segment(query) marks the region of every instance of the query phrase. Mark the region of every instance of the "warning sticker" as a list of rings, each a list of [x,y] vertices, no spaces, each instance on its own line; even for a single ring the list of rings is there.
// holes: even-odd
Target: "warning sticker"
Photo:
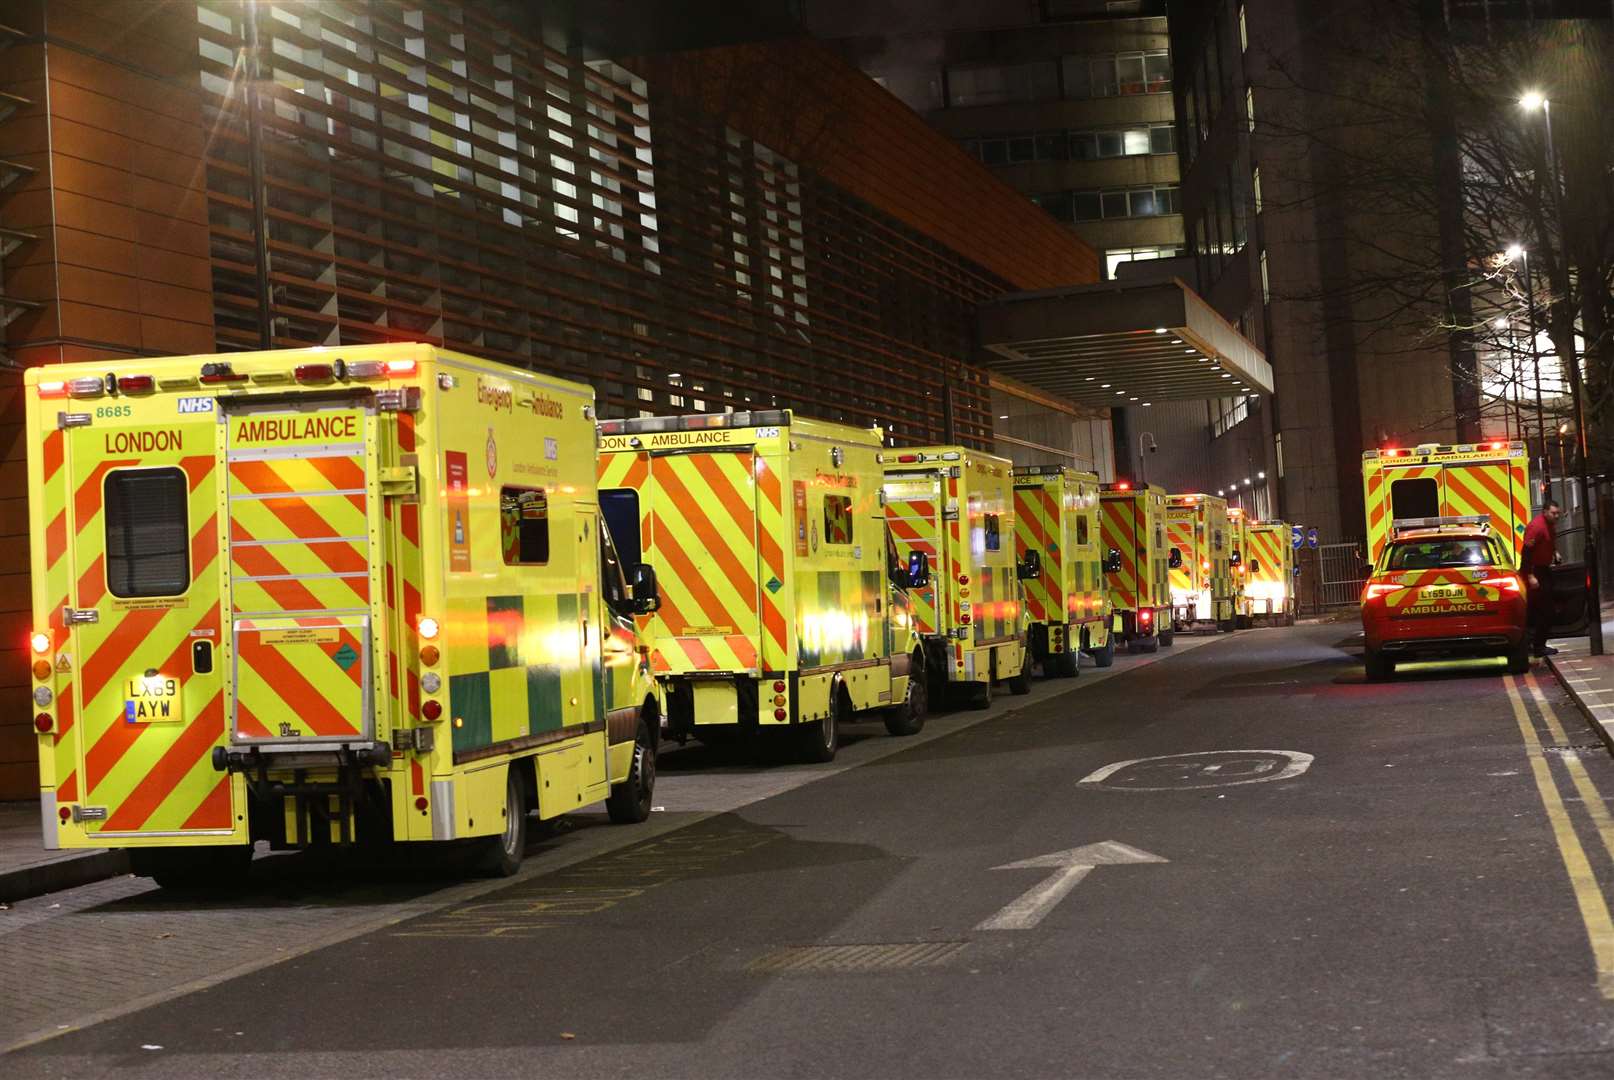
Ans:
[[[297,627],[291,628],[259,631],[259,639],[263,644],[286,645],[317,643],[335,643],[338,639],[338,629],[334,627]]]
[[[446,502],[451,572],[469,572],[472,567],[470,540],[470,519],[468,503],[468,465],[466,453],[458,451],[445,451],[444,457],[447,486]]]

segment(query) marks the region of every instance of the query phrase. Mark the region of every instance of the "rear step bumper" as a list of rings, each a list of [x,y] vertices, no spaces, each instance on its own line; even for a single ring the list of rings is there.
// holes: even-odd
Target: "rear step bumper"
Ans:
[[[339,769],[352,766],[384,768],[390,767],[392,760],[392,747],[385,741],[346,743],[328,748],[312,748],[305,745],[276,744],[241,748],[225,746],[215,747],[212,753],[212,765],[219,772],[261,774],[268,771]]]

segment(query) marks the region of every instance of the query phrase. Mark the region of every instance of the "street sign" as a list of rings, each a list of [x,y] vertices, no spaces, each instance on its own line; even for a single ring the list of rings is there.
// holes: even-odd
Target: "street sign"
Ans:
[[[1106,841],[994,867],[998,870],[1034,869],[1051,869],[1053,873],[991,917],[976,926],[976,930],[1022,930],[1034,928],[1089,873],[1098,866],[1137,863],[1165,863],[1168,859],[1113,841]]]
[[[1303,527],[1295,524],[1292,528],[1292,545],[1294,549],[1299,550],[1305,545],[1305,533]]]
[[[1307,530],[1306,540],[1309,547],[1314,550],[1319,547],[1319,533],[1317,528],[1314,527]]]

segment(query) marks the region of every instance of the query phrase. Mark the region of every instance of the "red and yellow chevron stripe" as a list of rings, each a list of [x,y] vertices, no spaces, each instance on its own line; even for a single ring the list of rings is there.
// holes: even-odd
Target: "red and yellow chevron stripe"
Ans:
[[[1109,576],[1109,591],[1116,610],[1136,610],[1139,602],[1139,554],[1138,531],[1142,524],[1138,520],[1140,509],[1138,496],[1132,493],[1104,494],[1101,498],[1102,521],[1101,534],[1103,546],[1119,553],[1121,567]]]
[[[912,553],[923,553],[929,561],[933,571],[931,585],[910,591],[915,631],[925,636],[943,632],[937,610],[937,576],[944,572],[941,556],[941,519],[937,486],[932,478],[924,477],[911,480],[904,478],[887,478],[886,520],[900,558],[906,563]]]
[[[1038,551],[1042,562],[1042,573],[1024,583],[1026,606],[1031,619],[1036,622],[1061,623],[1066,619],[1065,565],[1066,545],[1061,533],[1061,512],[1059,488],[1064,483],[1061,476],[1024,486],[1017,484],[1014,489],[1016,557],[1022,562],[1028,551]],[[1078,598],[1073,592],[1069,598],[1071,605],[1076,605]],[[1068,614],[1075,615],[1074,608]]]

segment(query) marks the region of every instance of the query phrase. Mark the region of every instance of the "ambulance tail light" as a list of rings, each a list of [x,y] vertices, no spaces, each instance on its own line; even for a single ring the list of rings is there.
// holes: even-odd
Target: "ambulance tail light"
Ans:
[[[1519,577],[1514,574],[1502,574],[1485,578],[1478,584],[1496,588],[1505,593],[1522,594],[1522,584]]]
[[[970,580],[967,574],[960,574],[957,579],[959,584],[967,586]]]
[[[1126,491],[1131,489],[1131,484],[1127,481],[1120,481],[1115,484],[1114,489],[1122,491]]]
[[[106,388],[103,380],[99,377],[84,377],[67,381],[67,388],[70,395],[76,398],[92,398],[99,397],[104,393]]]
[[[297,365],[294,370],[295,380],[299,383],[321,383],[330,381],[336,376],[332,364],[320,363]]]
[[[39,382],[37,386],[38,393],[41,398],[59,398],[67,396],[67,385],[65,381],[57,380]]]
[[[1153,611],[1150,609],[1142,609],[1139,613],[1139,622],[1146,626],[1153,623]]]
[[[917,454],[902,454],[897,456],[897,462],[904,464],[917,463],[922,460],[922,456]]]
[[[787,719],[788,715],[787,711],[782,708],[776,708],[773,713],[775,721],[783,721]]]
[[[414,376],[418,367],[415,360],[409,359],[407,360],[394,360],[386,362],[386,371],[389,376],[400,377]]]
[[[205,385],[225,384],[244,382],[249,378],[245,373],[236,373],[230,363],[218,362],[203,363],[199,377],[199,381]]]
[[[1211,568],[1211,564],[1209,560],[1202,560],[1201,567],[1203,571],[1208,572]]]
[[[424,702],[421,708],[421,714],[427,721],[435,721],[441,718],[442,712],[442,706],[441,702],[434,700],[429,700]]]
[[[34,662],[32,669],[32,673],[35,679],[42,682],[50,680],[53,669],[52,664],[48,659],[40,658]]]
[[[70,820],[73,812],[71,807],[67,806],[61,806],[58,811],[59,820],[64,824]]]
[[[1363,597],[1364,601],[1374,600],[1382,597],[1401,588],[1400,584],[1385,582],[1374,582],[1368,584],[1364,590]]]
[[[131,375],[117,377],[117,388],[122,393],[130,394],[151,393],[156,389],[156,381],[154,377],[149,375]]]
[[[773,690],[776,694],[780,693],[784,693],[787,688],[785,682],[781,680],[776,680],[773,684]]]
[[[1385,448],[1381,453],[1387,457],[1394,457],[1405,456],[1407,451],[1397,448]]]
[[[423,639],[430,640],[435,639],[440,631],[439,622],[435,619],[428,616],[417,619],[417,631]]]
[[[51,639],[48,634],[41,632],[36,632],[31,636],[30,643],[34,653],[43,654],[50,652],[51,643]]]
[[[41,734],[47,734],[53,731],[54,725],[53,719],[49,714],[43,713],[36,714],[35,721],[34,721],[37,732]]]

